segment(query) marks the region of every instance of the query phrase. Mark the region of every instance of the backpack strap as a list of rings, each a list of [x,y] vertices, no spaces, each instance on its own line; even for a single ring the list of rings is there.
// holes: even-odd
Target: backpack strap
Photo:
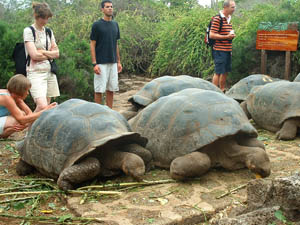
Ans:
[[[29,26],[29,27],[31,30],[33,34],[34,40],[35,43],[36,37],[35,30],[33,26]]]
[[[52,32],[50,28],[46,27],[45,29],[46,35],[46,50],[48,50],[48,40],[47,36],[48,34],[50,38],[50,42],[52,37]]]
[[[220,23],[219,30],[218,32],[220,33],[223,25],[223,19],[221,15],[222,14],[218,14],[217,16],[216,14],[216,18],[218,15],[220,19]]]
[[[46,36],[48,34],[50,38],[51,41],[52,36],[52,32],[50,28],[46,27],[45,26]]]
[[[36,37],[35,30],[33,26],[29,26],[29,28],[31,29],[34,39],[34,43],[36,41]],[[30,64],[30,60],[31,62],[29,52],[26,59],[26,63],[28,67]]]

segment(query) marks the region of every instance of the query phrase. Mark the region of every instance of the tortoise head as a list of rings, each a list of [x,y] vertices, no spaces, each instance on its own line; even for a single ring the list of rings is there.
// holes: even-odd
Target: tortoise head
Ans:
[[[246,161],[246,165],[251,171],[252,172],[262,177],[267,177],[270,175],[271,171],[271,166],[269,158],[267,154],[264,150],[260,148],[255,148],[258,150],[254,150],[253,153],[249,154],[247,157]]]

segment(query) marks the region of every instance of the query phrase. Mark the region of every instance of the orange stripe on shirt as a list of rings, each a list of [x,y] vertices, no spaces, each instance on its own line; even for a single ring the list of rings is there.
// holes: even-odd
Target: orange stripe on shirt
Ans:
[[[219,33],[220,23],[220,16],[215,16],[212,22],[211,31],[215,33],[217,33],[221,35],[228,35],[232,29],[232,24],[227,22],[227,19],[224,17],[222,18],[223,22],[221,29]],[[232,51],[232,40],[227,40],[223,39],[225,40],[215,40],[215,43],[213,47],[214,50],[223,51]]]

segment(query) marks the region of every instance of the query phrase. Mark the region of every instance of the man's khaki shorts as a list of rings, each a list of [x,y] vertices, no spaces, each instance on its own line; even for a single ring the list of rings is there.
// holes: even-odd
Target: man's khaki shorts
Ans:
[[[42,97],[55,97],[60,96],[60,93],[56,75],[50,72],[29,72],[28,74],[27,72],[27,77],[30,81],[32,86],[31,87],[30,92],[33,98],[34,99]]]
[[[117,63],[114,63],[110,64],[98,64],[99,68],[100,66],[101,73],[99,74],[94,74],[94,89],[95,93],[104,93],[106,90],[114,92],[119,90],[118,81],[118,72]]]

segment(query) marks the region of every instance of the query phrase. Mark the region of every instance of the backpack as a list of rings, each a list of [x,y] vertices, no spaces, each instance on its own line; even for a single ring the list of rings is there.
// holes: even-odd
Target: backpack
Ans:
[[[212,17],[209,24],[208,25],[207,30],[206,28],[205,39],[204,41],[208,48],[209,47],[213,47],[213,46],[215,43],[215,39],[211,39],[209,36],[210,31],[211,29],[212,23],[214,18],[218,16],[220,17],[220,21],[219,32],[221,31],[223,23],[223,20],[220,14],[217,15]]]
[[[29,66],[30,64],[30,55],[28,54],[27,58],[26,55],[25,50],[25,46],[24,42],[19,42],[21,43],[16,43],[16,44],[13,51],[12,57],[15,63],[16,74],[23,74],[25,77],[26,75],[26,66]],[[46,27],[45,29],[46,33],[46,35],[48,34],[51,41],[52,32],[51,34],[51,29]],[[32,31],[34,39],[34,43],[36,39],[36,37],[34,27],[30,26],[29,27]]]

